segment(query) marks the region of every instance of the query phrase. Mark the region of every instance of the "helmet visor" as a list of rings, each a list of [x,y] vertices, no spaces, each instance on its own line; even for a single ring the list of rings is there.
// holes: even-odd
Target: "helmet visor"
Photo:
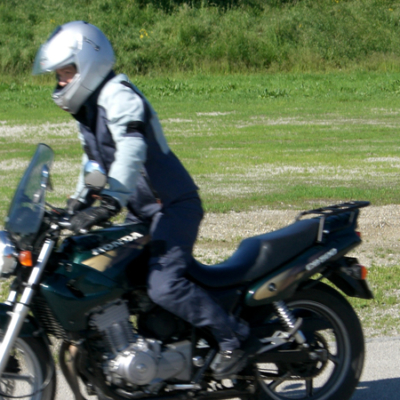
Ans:
[[[69,64],[74,64],[75,56],[79,50],[82,39],[80,35],[71,35],[61,29],[63,27],[58,27],[50,36],[46,43],[40,47],[36,55],[32,71],[33,76],[54,71]]]

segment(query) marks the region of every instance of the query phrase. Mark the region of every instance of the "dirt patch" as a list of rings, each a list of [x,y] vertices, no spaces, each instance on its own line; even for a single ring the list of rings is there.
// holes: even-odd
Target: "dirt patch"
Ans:
[[[200,229],[199,239],[195,249],[195,255],[200,261],[208,263],[217,263],[227,258],[234,252],[241,240],[247,237],[275,230],[288,225],[293,222],[298,212],[297,210],[280,210],[261,209],[247,212],[233,212],[222,214],[207,213]],[[400,205],[372,206],[362,209],[359,218],[359,228],[364,242],[350,254],[359,258],[360,262],[367,266],[377,265],[382,266],[388,266],[399,264],[400,254]]]

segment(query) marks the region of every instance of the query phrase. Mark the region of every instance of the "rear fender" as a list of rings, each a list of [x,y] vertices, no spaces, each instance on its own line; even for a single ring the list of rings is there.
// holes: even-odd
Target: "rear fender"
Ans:
[[[353,258],[348,257],[344,257],[342,265],[338,268],[336,268],[329,273],[326,277],[328,280],[336,286],[348,296],[360,298],[365,299],[373,299],[374,297],[367,280],[362,278],[357,272],[357,267],[360,267],[357,260]]]
[[[23,324],[20,332],[18,336],[23,338],[27,338],[31,337],[39,339],[43,339],[47,346],[51,343],[47,336],[39,326],[35,319],[32,316],[28,315]],[[13,309],[13,306],[4,303],[0,303],[0,333],[4,334],[9,324],[9,323]]]

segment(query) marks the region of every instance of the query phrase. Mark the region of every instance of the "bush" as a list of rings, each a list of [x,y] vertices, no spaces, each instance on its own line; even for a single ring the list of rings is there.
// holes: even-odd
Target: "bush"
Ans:
[[[36,51],[56,26],[72,20],[85,20],[98,26],[110,38],[117,55],[117,69],[129,73],[171,73],[180,71],[225,72],[268,71],[317,71],[361,68],[369,70],[399,69],[400,27],[400,7],[386,0],[237,0],[86,0],[74,3],[73,8],[68,1],[43,0],[39,2],[32,0],[0,0],[0,70],[2,74],[22,74],[29,73]]]

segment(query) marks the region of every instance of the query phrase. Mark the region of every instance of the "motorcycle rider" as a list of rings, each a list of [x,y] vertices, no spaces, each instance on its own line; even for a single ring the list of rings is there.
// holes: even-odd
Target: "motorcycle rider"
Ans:
[[[209,327],[219,345],[219,351],[210,366],[218,380],[242,370],[246,360],[246,352],[241,348],[249,333],[249,328],[228,314],[201,288],[185,277],[203,213],[197,186],[179,160],[169,148],[157,116],[149,102],[124,74],[116,75],[113,70],[115,59],[112,47],[108,39],[97,27],[82,21],[75,21],[59,26],[37,52],[33,74],[56,72],[57,84],[52,96],[55,103],[74,117],[78,121],[79,134],[84,152],[82,161],[83,166],[88,159],[95,160],[108,172],[108,186],[101,192],[101,204],[97,207],[87,206],[77,199],[83,186],[83,173],[81,172],[76,191],[68,202],[68,208],[74,215],[71,219],[72,229],[77,232],[105,221],[115,215],[125,206],[128,210],[127,221],[151,221],[151,255],[148,279],[148,295],[155,303],[197,327]]]

